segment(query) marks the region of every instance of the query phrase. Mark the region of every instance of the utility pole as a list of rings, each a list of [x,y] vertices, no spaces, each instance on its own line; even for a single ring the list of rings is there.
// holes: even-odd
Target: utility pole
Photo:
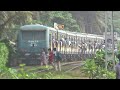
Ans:
[[[108,22],[107,17],[107,11],[105,11],[105,67],[107,71],[107,60],[108,62],[107,57],[107,20]]]
[[[115,62],[114,53],[114,48],[115,50],[114,46],[115,48],[114,43],[114,36],[113,23],[113,11],[111,11],[111,28],[112,40],[112,49],[113,53],[112,51],[113,63],[113,68],[115,71]]]
[[[113,68],[115,71],[115,62],[114,58],[115,60],[114,55],[114,37],[113,24],[113,11],[108,11],[110,12],[106,11],[105,14],[105,25],[106,23],[105,30],[105,68],[107,69],[108,62],[107,64],[108,59],[110,62],[110,60],[113,61]],[[110,27],[110,29],[108,26],[109,24]],[[109,30],[109,31],[108,33],[108,28]],[[108,15],[109,12],[109,17]],[[109,19],[109,23],[108,22]]]

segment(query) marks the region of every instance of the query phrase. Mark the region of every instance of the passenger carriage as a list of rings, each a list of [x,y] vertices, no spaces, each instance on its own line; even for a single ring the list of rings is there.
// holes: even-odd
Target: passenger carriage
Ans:
[[[35,25],[27,25],[21,26],[18,36],[18,40],[17,45],[18,51],[21,56],[19,56],[23,59],[22,62],[32,64],[39,64],[40,62],[40,53],[42,48],[45,48],[47,54],[47,49],[49,48],[54,49],[52,48],[57,48],[58,52],[59,51],[64,55],[66,55],[71,56],[71,60],[72,58],[71,54],[72,55],[77,55],[73,60],[78,57],[79,55],[78,60],[80,56],[79,44],[80,46],[83,42],[84,43],[88,44],[89,39],[92,43],[92,45],[94,41],[96,41],[100,43],[103,42],[104,38],[101,36],[83,33],[73,32],[62,30],[57,30],[54,28],[42,25],[37,24]],[[89,50],[87,45],[86,48],[86,52],[90,51]]]

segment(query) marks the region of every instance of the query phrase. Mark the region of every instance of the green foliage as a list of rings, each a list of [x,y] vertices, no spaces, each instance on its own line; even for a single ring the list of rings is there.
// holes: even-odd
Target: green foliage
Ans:
[[[99,66],[95,64],[94,59],[88,59],[90,60],[86,60],[84,66],[83,65],[82,69],[87,76],[89,76],[89,78],[96,79],[115,79],[115,72],[106,70],[106,69]]]
[[[65,25],[65,29],[63,30],[75,31],[79,31],[80,33],[80,28],[76,21],[72,16],[72,14],[67,11],[53,11],[49,13],[51,21],[52,22],[54,23],[55,22],[59,24],[64,24]]]
[[[94,78],[101,79],[115,79],[115,72],[106,70],[105,68],[98,67],[97,70],[96,77]]]
[[[101,49],[102,50],[98,50],[96,53],[95,57],[94,58],[96,65],[101,67],[104,68],[105,68],[105,51]],[[113,61],[111,60],[106,62],[109,64],[107,66],[108,70],[112,70],[114,65],[113,66]],[[116,64],[118,61],[118,60],[115,55],[115,60],[114,60]]]
[[[13,60],[18,56],[16,51],[16,47],[12,44],[10,42],[8,39],[4,39],[0,41],[4,43],[5,43],[5,44],[7,48],[9,53],[8,56],[7,61],[8,59],[7,66],[11,66],[9,65],[12,60]]]
[[[85,74],[89,76],[89,78],[104,79],[115,79],[115,72],[111,71],[113,68],[113,61],[109,61],[108,64],[108,70],[105,69],[105,54],[104,50],[100,50],[96,52],[96,54],[95,58],[91,59],[88,59],[86,60],[84,65],[82,69],[85,73]],[[117,58],[115,58],[115,62],[117,62]]]
[[[13,31],[9,29],[16,27],[14,26],[16,25],[20,25],[30,23],[32,20],[32,12],[30,11],[0,11],[0,37],[2,34],[6,34],[6,32],[10,32]],[[7,38],[6,36],[5,38]]]
[[[94,78],[94,74],[96,73],[97,66],[94,61],[95,60],[89,59],[87,59],[84,65],[83,69],[85,72],[89,77],[90,78]]]
[[[20,64],[20,68],[17,73],[17,78],[22,79],[36,79],[34,78],[38,79],[37,78],[36,74],[27,72],[26,70],[25,72],[24,66],[25,68],[25,64]],[[16,73],[15,72],[15,74],[16,74]],[[14,78],[14,77],[13,76],[13,78]]]
[[[24,68],[25,64],[21,64],[19,70],[14,69],[5,67],[1,69],[0,74],[0,78],[4,78],[13,79],[42,79],[38,77],[40,76],[36,76],[38,75],[34,73],[30,73],[26,71],[25,70]]]
[[[0,36],[1,34],[2,33],[11,32],[10,28],[14,28],[16,24],[17,25],[22,25],[29,24],[33,23],[33,24],[37,23],[53,27],[53,23],[56,22],[60,24],[64,24],[65,26],[65,30],[74,31],[79,31],[77,32],[83,31],[81,32],[87,31],[83,29],[89,29],[91,28],[86,28],[90,25],[88,24],[91,23],[90,26],[92,28],[92,29],[88,31],[93,33],[96,32],[100,33],[98,34],[103,34],[105,25],[105,20],[104,11],[73,11],[0,11]],[[120,32],[120,25],[119,27],[120,19],[120,15],[119,17],[120,12],[116,11],[114,11],[113,22],[115,30],[114,31]],[[39,13],[39,19],[37,18],[38,14],[36,13]]]
[[[6,47],[5,43],[0,42],[0,69],[3,67],[5,67],[7,62],[8,62],[8,58],[9,52],[7,46]]]
[[[40,21],[40,25],[41,24],[53,27],[53,25],[55,22],[59,24],[64,24],[65,28],[64,30],[75,31],[76,31],[80,32],[80,28],[76,21],[72,16],[72,14],[67,11],[44,11],[40,12],[40,19],[38,20],[37,18],[36,23],[39,23]],[[31,22],[34,23],[34,21]]]
[[[14,69],[5,67],[1,69],[0,74],[0,78],[3,78],[1,79],[5,78],[6,80],[6,78],[11,79],[57,79],[55,78],[60,79],[64,77],[64,75],[63,74],[48,72],[49,73],[45,73],[41,74],[43,73],[38,73],[30,72],[26,71],[24,67],[25,67],[25,64],[21,64],[19,68],[20,69]]]
[[[42,24],[42,22],[38,20],[34,20],[33,19],[32,24]]]
[[[95,57],[94,58],[96,65],[97,65],[104,68],[105,66],[105,51],[101,49],[102,50],[98,50],[96,53]]]
[[[5,29],[7,30],[3,33],[1,38],[2,40],[7,39],[11,41],[16,43],[17,37],[17,35],[19,31],[20,25],[14,25],[14,27],[9,27],[9,29]]]

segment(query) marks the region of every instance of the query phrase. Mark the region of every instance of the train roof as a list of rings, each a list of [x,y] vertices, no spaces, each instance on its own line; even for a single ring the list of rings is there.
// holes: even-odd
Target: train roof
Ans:
[[[25,25],[20,27],[21,30],[44,30],[48,29],[52,31],[56,31],[56,29],[55,28],[42,25],[38,24],[33,24],[29,25]],[[59,31],[57,32],[66,33],[66,31],[61,30],[57,30]]]
[[[29,25],[25,25],[20,27],[21,30],[45,30],[49,29],[51,31],[57,31],[55,28],[46,26],[44,25],[36,24],[33,24]],[[73,32],[62,30],[58,30],[59,33],[64,34],[75,36],[85,37],[96,38],[103,39],[103,35],[87,34],[88,33],[86,33]]]
[[[30,24],[32,25],[25,25],[20,27],[21,30],[43,30],[47,29],[47,26],[42,25],[38,24],[33,24],[35,25]]]

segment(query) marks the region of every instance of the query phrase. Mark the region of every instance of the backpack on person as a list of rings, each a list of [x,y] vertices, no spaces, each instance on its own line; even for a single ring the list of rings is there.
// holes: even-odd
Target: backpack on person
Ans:
[[[62,60],[62,56],[60,52],[56,52],[56,59],[61,61]]]

